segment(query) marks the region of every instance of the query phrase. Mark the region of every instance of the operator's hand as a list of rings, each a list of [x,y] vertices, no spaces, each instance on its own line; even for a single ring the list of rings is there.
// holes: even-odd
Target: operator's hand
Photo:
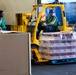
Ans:
[[[43,26],[47,26],[47,25],[44,21]]]

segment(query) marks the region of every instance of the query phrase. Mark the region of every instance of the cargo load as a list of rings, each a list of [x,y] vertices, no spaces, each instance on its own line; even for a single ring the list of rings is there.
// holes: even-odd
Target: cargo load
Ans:
[[[39,51],[43,59],[44,58],[51,60],[67,59],[72,58],[76,58],[76,32],[55,32],[53,33],[44,33],[41,35],[39,41],[40,39],[40,42]]]

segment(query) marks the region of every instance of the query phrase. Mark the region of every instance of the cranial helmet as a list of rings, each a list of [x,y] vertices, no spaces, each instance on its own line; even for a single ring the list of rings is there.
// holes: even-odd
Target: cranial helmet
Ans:
[[[54,13],[54,12],[51,8],[49,12],[50,13]]]

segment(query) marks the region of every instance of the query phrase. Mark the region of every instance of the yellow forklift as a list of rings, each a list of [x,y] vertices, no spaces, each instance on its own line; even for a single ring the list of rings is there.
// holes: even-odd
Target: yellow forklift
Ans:
[[[68,26],[68,22],[66,21],[65,12],[64,4],[40,4],[38,5],[33,5],[33,8],[31,12],[27,13],[17,13],[16,16],[16,23],[17,21],[16,25],[12,26],[11,25],[11,30],[16,31],[26,32],[30,32],[31,34],[31,49],[33,57],[33,59],[37,62],[48,62],[49,60],[44,59],[41,57],[38,48],[39,50],[39,40],[36,38],[38,25],[40,21],[41,18],[41,16],[44,21],[46,18],[46,13],[45,12],[47,8],[51,9],[55,9],[56,7],[60,8],[61,18],[62,23],[61,24],[59,27],[60,31],[68,31],[72,28]],[[40,9],[40,12],[37,11]]]

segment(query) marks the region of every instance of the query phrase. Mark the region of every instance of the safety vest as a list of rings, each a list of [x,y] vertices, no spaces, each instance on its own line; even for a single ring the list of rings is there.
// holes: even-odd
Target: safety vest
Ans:
[[[56,20],[53,25],[56,26],[58,25],[58,19],[54,16],[52,16],[47,19],[47,23],[48,23],[52,22],[53,18],[56,18]]]
[[[0,20],[0,27],[2,30],[6,30],[6,26],[5,21],[2,17]]]

